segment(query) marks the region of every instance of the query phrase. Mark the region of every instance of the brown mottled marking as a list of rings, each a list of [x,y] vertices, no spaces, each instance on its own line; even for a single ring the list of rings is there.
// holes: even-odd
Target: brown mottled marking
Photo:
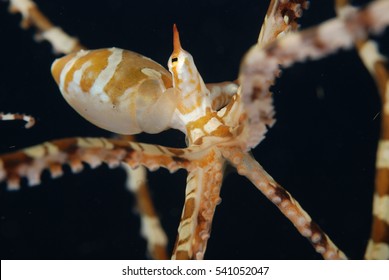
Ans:
[[[31,165],[34,160],[21,151],[11,154],[7,154],[2,156],[3,169],[5,172],[8,179],[8,182],[19,182],[17,183],[18,185],[21,177],[18,170],[19,167],[25,165]]]
[[[181,220],[184,221],[187,219],[191,218],[194,212],[195,208],[195,200],[194,198],[190,198],[185,202],[184,211],[184,212],[182,216]]]
[[[162,148],[161,146],[157,145],[154,146],[158,149],[158,151],[162,153],[160,154],[164,154],[165,152]]]
[[[152,216],[152,217],[156,216],[156,213],[154,208],[153,205],[149,191],[145,183],[143,183],[140,187],[136,193],[137,201],[138,206],[140,211],[141,212],[148,216]]]
[[[203,210],[202,212],[203,208],[202,210],[201,208],[197,216],[197,229],[196,233],[198,233],[195,235],[199,236],[200,231],[204,228],[201,227],[203,227],[207,224],[209,220],[205,218],[203,214],[202,215]],[[204,200],[203,203],[204,205]]]
[[[8,154],[2,155],[3,166],[5,170],[10,171],[12,171],[22,164],[26,164],[27,165],[33,162],[33,158],[30,157],[26,155],[23,151],[20,151],[12,154]]]
[[[383,98],[383,101],[385,97],[384,94],[386,90],[387,81],[389,80],[388,66],[388,62],[386,61],[377,61],[374,66],[374,70],[376,74],[376,81],[378,85],[382,100]]]
[[[297,17],[294,11],[290,10],[285,8],[286,9],[282,9],[281,12],[282,17],[283,17],[287,16],[288,17],[290,22],[295,21]]]
[[[192,141],[194,145],[196,145],[200,146],[204,143],[203,142],[204,137],[198,138],[194,141],[193,142],[192,137],[189,138],[192,140]]]
[[[166,148],[169,152],[177,156],[183,155],[185,153],[182,149],[170,148]]]
[[[336,0],[336,6],[339,8],[346,6],[348,3],[349,5],[349,0]]]
[[[182,163],[189,163],[190,161],[188,159],[176,156],[172,156],[172,158],[175,162]]]
[[[375,216],[373,216],[373,219],[374,229],[371,234],[371,237],[373,241],[377,243],[382,242],[387,242],[389,239],[389,225],[384,221],[383,221]]]
[[[213,133],[209,134],[212,136],[228,138],[226,137],[232,137],[232,133],[230,131],[230,127],[229,127],[225,125],[220,125],[218,128],[211,132]]]
[[[189,235],[187,237],[183,239],[179,238],[178,237],[178,241],[177,246],[179,246],[179,245],[187,243],[192,237],[193,236]]]
[[[154,254],[153,253],[153,258],[157,260],[165,260],[169,259],[169,258],[167,254],[165,246],[159,245],[157,244],[153,246],[153,250]]]
[[[54,176],[58,176],[56,175],[62,174],[63,170],[62,172],[62,165],[59,163],[52,163],[50,164],[49,165],[49,169],[52,176],[52,177]]]
[[[112,55],[112,51],[107,50],[103,49],[101,50],[91,51],[90,53],[78,59],[74,66],[71,68],[77,68],[77,70],[81,68],[84,63],[89,62],[90,66],[85,69],[81,78],[80,82],[80,86],[83,92],[89,93],[90,90],[94,84],[99,75],[108,65],[108,58]]]
[[[23,120],[23,115],[19,114],[14,114],[14,119],[17,120]]]
[[[176,254],[176,259],[179,260],[188,260],[190,259],[189,255],[187,251],[177,251]]]
[[[128,153],[136,152],[134,148],[131,145],[137,142],[131,142],[118,140],[108,139],[108,141],[114,145],[114,149],[119,149],[119,148],[124,150]]]
[[[140,143],[135,142],[133,143],[132,144],[132,145],[136,145],[138,148],[139,146],[139,148],[142,152],[146,150],[145,149],[144,146]]]
[[[259,97],[262,93],[263,89],[258,85],[256,84],[252,89],[251,101],[253,102],[254,101],[258,99],[259,99]]]
[[[291,198],[289,194],[284,188],[277,184],[277,185],[274,186],[275,193],[273,194],[281,199],[281,201],[276,204],[281,204],[283,201],[288,200],[288,201],[292,199]]]
[[[182,225],[182,228],[186,226],[192,222],[192,221],[188,219],[189,220],[187,220],[183,222],[182,221],[181,227]]]
[[[309,238],[309,239],[315,248],[317,246],[322,246],[322,247],[327,249],[328,247],[328,242],[327,238],[324,234],[321,228],[313,221],[311,221],[309,227],[311,229],[312,233],[311,237],[315,235],[319,235],[320,237],[319,241],[315,243],[314,242],[313,243],[311,238]]]
[[[123,56],[121,61],[117,67],[115,73],[110,81],[106,84],[104,89],[110,97],[113,104],[117,103],[119,98],[123,95],[126,89],[136,86],[140,81],[150,78],[144,73],[140,70],[147,68],[152,69],[161,74],[161,78],[164,84],[165,88],[172,88],[171,75],[165,68],[151,60],[147,59],[143,56],[134,52],[123,50]]]
[[[187,197],[196,191],[196,190],[194,187],[191,191],[186,194],[186,198]],[[193,176],[189,178],[188,177],[187,184],[194,179],[194,176]]]
[[[79,148],[77,144],[77,138],[65,138],[67,139],[56,140],[52,141],[52,144],[58,147],[59,150],[64,152],[68,154],[74,154]]]
[[[377,194],[377,195],[381,197],[389,194],[389,170],[385,168],[378,168],[376,171],[376,186],[375,191]]]
[[[304,6],[306,9],[307,7],[306,6],[308,1],[306,0],[290,0],[290,2],[300,4]]]

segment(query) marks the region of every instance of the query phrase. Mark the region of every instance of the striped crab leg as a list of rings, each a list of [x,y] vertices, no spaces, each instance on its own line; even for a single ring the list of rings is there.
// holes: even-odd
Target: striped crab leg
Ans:
[[[367,69],[375,80],[377,84],[382,102],[381,133],[378,145],[376,165],[375,190],[373,201],[373,222],[370,239],[365,254],[365,259],[389,259],[389,183],[387,178],[389,177],[389,85],[389,72],[387,66],[387,58],[380,53],[377,44],[372,40],[363,39],[356,42],[356,47],[360,57]],[[345,16],[356,8],[352,7],[348,0],[336,0],[336,8],[338,15]]]
[[[17,190],[20,186],[20,179],[26,177],[29,185],[39,184],[42,172],[47,169],[53,178],[62,176],[62,166],[67,163],[75,174],[83,169],[83,162],[94,168],[104,163],[111,167],[116,167],[121,163],[131,169],[128,185],[135,194],[141,214],[142,233],[148,244],[148,251],[153,258],[167,259],[166,248],[167,240],[152,205],[147,189],[144,172],[141,165],[147,166],[151,171],[163,166],[173,173],[180,168],[190,169],[190,161],[185,157],[191,150],[169,148],[120,140],[100,138],[69,138],[48,142],[12,153],[0,156],[0,182],[5,181],[9,189]]]
[[[211,150],[203,159],[193,163],[196,167],[188,174],[187,181],[185,204],[183,210],[178,230],[178,234],[173,252],[172,259],[203,259],[210,234],[213,217],[216,206],[220,203],[220,190],[222,182],[224,160],[221,156],[219,151]]]
[[[87,163],[92,168],[97,167],[103,163],[105,163],[112,168],[119,166],[121,162],[127,163],[131,168],[135,168],[141,165],[146,166],[148,169],[153,170],[163,167],[174,173],[179,168],[190,170],[191,166],[190,161],[187,156],[190,151],[189,149],[182,149],[168,148],[156,145],[145,144],[121,140],[101,138],[69,138],[51,141],[35,146],[23,149],[19,151],[0,156],[0,182],[6,181],[9,189],[18,189],[20,186],[20,179],[26,177],[30,186],[39,184],[42,172],[47,168],[53,178],[59,177],[63,175],[62,166],[67,163],[75,174],[83,170],[83,163]]]
[[[239,174],[246,177],[272,202],[276,205],[279,209],[293,224],[300,233],[309,240],[316,251],[322,255],[324,259],[346,259],[345,254],[337,248],[335,244],[330,239],[301,207],[299,203],[263,169],[259,163],[247,153],[238,148],[225,147],[223,150],[223,155],[237,170]]]
[[[389,184],[387,179],[389,175],[389,102],[389,73],[386,64],[382,59],[382,56],[375,56],[381,58],[375,62],[374,66],[375,76],[378,86],[383,106],[382,110],[383,114],[381,118],[381,133],[378,145],[376,164],[375,187],[375,192],[373,202],[373,220],[372,231],[365,256],[366,259],[389,259]],[[360,52],[363,52],[363,48],[369,48],[368,41],[362,48]]]
[[[168,239],[161,225],[160,221],[153,204],[146,179],[147,177],[146,171],[143,166],[133,169],[127,164],[123,163],[122,166],[127,174],[127,180],[126,185],[128,190],[134,194],[136,200],[137,208],[140,216],[141,228],[141,235],[146,240],[148,253],[152,259],[163,260],[168,259],[167,247]]]
[[[17,120],[22,120],[26,122],[25,127],[27,129],[32,127],[35,123],[35,118],[31,116],[23,114],[7,113],[1,113],[0,111],[0,121]]]
[[[20,188],[20,178],[26,177],[29,185],[39,184],[41,175],[44,170],[48,169],[52,177],[56,178],[62,175],[62,166],[67,163],[73,172],[80,172],[83,168],[83,162],[94,168],[105,162],[111,167],[117,167],[121,162],[127,173],[127,186],[135,195],[141,218],[141,232],[148,244],[148,251],[151,257],[157,259],[167,259],[166,245],[167,239],[154,209],[148,190],[146,182],[146,170],[138,164],[142,164],[153,170],[157,167],[162,166],[173,172],[179,168],[188,168],[188,160],[181,156],[186,152],[179,149],[172,149],[159,146],[132,142],[124,140],[118,140],[99,138],[70,138],[48,142],[12,153],[0,156],[0,182],[7,181],[8,188],[14,190]]]
[[[140,216],[141,228],[141,234],[147,243],[147,251],[149,256],[153,259],[168,259],[167,247],[168,239],[162,227],[151,197],[147,180],[147,172],[145,166],[140,166],[135,169],[131,168],[128,164],[122,162],[121,166],[126,173],[126,189],[132,193],[135,197],[137,210]],[[131,135],[119,136],[119,139],[130,141],[135,141],[135,137]]]

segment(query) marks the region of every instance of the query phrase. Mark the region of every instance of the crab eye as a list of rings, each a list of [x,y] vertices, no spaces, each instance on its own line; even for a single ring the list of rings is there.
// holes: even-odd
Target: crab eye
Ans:
[[[178,61],[178,58],[177,57],[173,57],[171,60],[172,64],[173,63]]]

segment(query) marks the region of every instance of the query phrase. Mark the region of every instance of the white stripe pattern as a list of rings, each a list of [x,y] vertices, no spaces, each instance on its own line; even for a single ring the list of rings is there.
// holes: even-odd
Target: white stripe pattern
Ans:
[[[59,84],[60,90],[63,94],[67,92],[67,89],[63,88],[65,87],[65,83],[66,77],[70,69],[72,69],[73,66],[78,59],[88,54],[90,52],[88,51],[81,50],[71,59],[69,61],[63,68],[60,75],[60,80]],[[56,64],[57,59],[53,64],[52,66],[52,70],[53,70]]]
[[[381,140],[380,142],[379,140],[377,151],[376,167],[379,168],[389,168],[389,140]]]
[[[122,60],[122,57],[123,49],[112,48],[108,49],[113,53],[109,56],[108,60],[108,64],[106,68],[100,72],[99,76],[98,76],[90,90],[91,95],[94,95],[99,97],[101,101],[105,102],[109,102],[110,98],[104,90],[105,86],[107,85],[114,75],[117,67]]]
[[[376,217],[385,222],[389,225],[389,197],[388,195],[380,196],[377,194],[374,195],[373,209],[373,213]]]

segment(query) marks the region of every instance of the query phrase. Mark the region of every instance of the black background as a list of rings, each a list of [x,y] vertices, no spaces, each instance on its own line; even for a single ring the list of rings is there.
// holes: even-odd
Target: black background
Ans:
[[[380,105],[374,82],[359,60],[355,51],[342,52],[322,60],[296,65],[284,71],[273,90],[275,99],[277,122],[265,139],[253,152],[256,158],[275,179],[291,192],[304,208],[351,258],[362,259],[370,229],[375,153],[379,131]],[[191,53],[204,80],[210,82],[233,80],[237,77],[240,60],[247,49],[255,43],[269,1],[221,1],[125,1],[60,0],[54,1],[36,1],[44,13],[71,35],[77,36],[88,48],[119,47],[138,52],[165,65],[172,50],[172,25],[177,22],[183,47]],[[145,257],[145,242],[139,237],[139,220],[134,210],[134,198],[124,188],[125,175],[120,169],[110,170],[104,166],[94,170],[86,169],[81,175],[73,175],[67,170],[64,177],[53,181],[44,175],[44,183],[34,188],[23,187],[19,192],[7,192],[3,183],[0,190],[0,210],[1,228],[0,255],[2,259],[140,259]],[[26,131],[20,122],[0,122],[0,152],[5,153],[48,140],[74,136],[111,136],[108,132],[98,129],[84,120],[65,103],[50,74],[50,66],[55,57],[48,43],[33,42],[34,31],[20,30],[20,15],[10,15],[7,11],[7,3],[0,3],[0,111],[29,113],[37,118],[36,127]],[[321,258],[276,208],[245,179],[233,172],[227,175],[222,190],[222,203],[217,208],[205,259],[317,259]],[[174,242],[184,200],[185,172],[180,171],[172,175],[163,169],[148,175],[156,207],[169,238],[169,251]],[[314,25],[334,16],[332,1],[311,1],[311,7],[300,22],[304,28]],[[185,138],[181,133],[172,131],[156,135],[139,135],[140,141],[179,147],[184,146]],[[386,50],[385,40],[381,40]]]

